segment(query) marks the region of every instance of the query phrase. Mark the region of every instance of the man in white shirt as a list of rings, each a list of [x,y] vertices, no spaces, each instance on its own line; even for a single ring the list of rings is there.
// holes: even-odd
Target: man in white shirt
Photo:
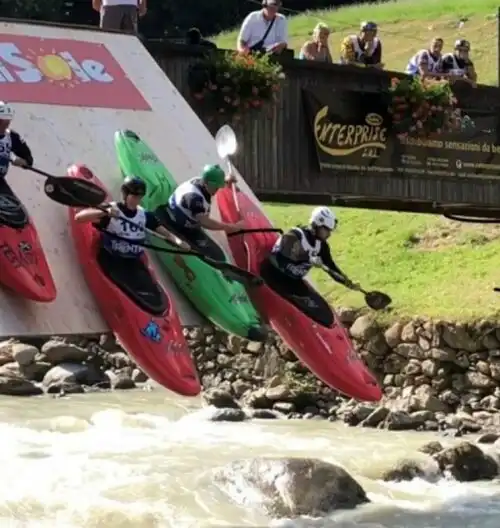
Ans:
[[[96,11],[100,12],[100,29],[128,31],[137,33],[138,19],[138,15],[141,16],[145,15],[147,10],[146,4],[146,0],[92,0],[92,6]]]
[[[244,20],[238,37],[237,48],[241,53],[262,52],[278,54],[286,49],[288,37],[287,32],[287,21],[284,15],[278,13],[281,4],[280,0],[262,0],[262,10],[251,12]]]

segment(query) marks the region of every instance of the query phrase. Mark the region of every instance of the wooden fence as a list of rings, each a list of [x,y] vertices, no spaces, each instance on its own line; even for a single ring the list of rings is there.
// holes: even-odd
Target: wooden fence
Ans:
[[[475,214],[500,215],[500,170],[498,179],[487,177],[465,178],[407,176],[387,176],[376,174],[335,173],[320,171],[315,154],[313,140],[304,107],[302,90],[339,91],[352,90],[365,93],[380,93],[386,91],[393,76],[403,77],[400,73],[375,71],[345,66],[331,65],[288,59],[282,62],[286,76],[284,88],[278,104],[271,116],[264,111],[258,116],[242,122],[238,129],[238,135],[242,145],[236,160],[238,167],[250,185],[262,199],[279,202],[321,204],[331,203],[373,208],[441,213],[443,208]],[[158,41],[149,41],[145,45],[163,70],[188,101],[191,101],[187,82],[189,66],[199,60],[202,49]],[[500,115],[500,91],[497,87],[481,86],[474,88],[461,82],[455,91],[461,107]],[[208,127],[214,129],[213,124],[207,123]]]

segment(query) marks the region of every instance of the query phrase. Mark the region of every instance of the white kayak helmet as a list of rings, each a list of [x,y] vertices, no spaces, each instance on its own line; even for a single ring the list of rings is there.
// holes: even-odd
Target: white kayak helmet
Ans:
[[[6,102],[0,101],[0,120],[12,120],[14,116],[14,110],[12,106]]]
[[[310,225],[314,227],[324,227],[332,231],[336,228],[337,224],[337,219],[335,213],[327,207],[316,207],[312,212],[310,218]]]

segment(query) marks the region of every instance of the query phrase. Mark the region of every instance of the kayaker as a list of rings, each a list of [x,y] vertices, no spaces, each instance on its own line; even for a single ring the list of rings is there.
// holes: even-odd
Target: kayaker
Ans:
[[[224,251],[210,237],[206,235],[202,228],[214,231],[223,231],[230,233],[238,231],[244,228],[244,222],[230,224],[222,222],[210,217],[211,205],[211,200],[218,190],[235,181],[234,176],[230,174],[226,176],[224,170],[218,165],[205,165],[200,177],[191,179],[179,185],[164,206],[159,207],[156,212],[157,216],[164,225],[186,239],[200,251],[216,260],[225,260]]]
[[[297,226],[281,236],[274,245],[269,256],[264,262],[261,269],[262,277],[270,286],[284,296],[291,295],[299,297],[310,297],[311,291],[303,280],[313,266],[325,266],[331,273],[335,281],[348,287],[357,287],[340,269],[333,260],[327,240],[336,228],[338,223],[335,213],[326,207],[317,207],[312,212],[308,226]]]
[[[125,180],[121,187],[122,201],[110,203],[107,212],[92,208],[83,209],[75,215],[75,221],[81,223],[92,222],[101,233],[101,245],[97,259],[103,270],[109,277],[120,285],[125,284],[130,287],[147,290],[153,294],[161,295],[160,290],[148,270],[141,257],[145,250],[140,243],[144,241],[146,236],[145,228],[156,232],[166,238],[173,244],[185,250],[189,250],[190,246],[174,235],[161,224],[153,213],[145,210],[139,205],[146,192],[146,185],[141,179],[132,177]],[[123,220],[128,219],[142,228],[136,227]]]
[[[14,116],[14,110],[12,106],[6,102],[0,101],[0,178],[5,178],[11,164],[20,167],[28,167],[33,165],[33,157],[30,148],[18,133],[9,129],[9,127]]]

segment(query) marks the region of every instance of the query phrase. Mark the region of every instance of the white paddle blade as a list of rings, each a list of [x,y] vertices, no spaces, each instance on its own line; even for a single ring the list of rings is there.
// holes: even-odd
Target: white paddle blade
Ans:
[[[237,149],[237,141],[235,133],[232,128],[228,125],[223,125],[218,131],[215,138],[218,155],[223,159],[234,154]]]

